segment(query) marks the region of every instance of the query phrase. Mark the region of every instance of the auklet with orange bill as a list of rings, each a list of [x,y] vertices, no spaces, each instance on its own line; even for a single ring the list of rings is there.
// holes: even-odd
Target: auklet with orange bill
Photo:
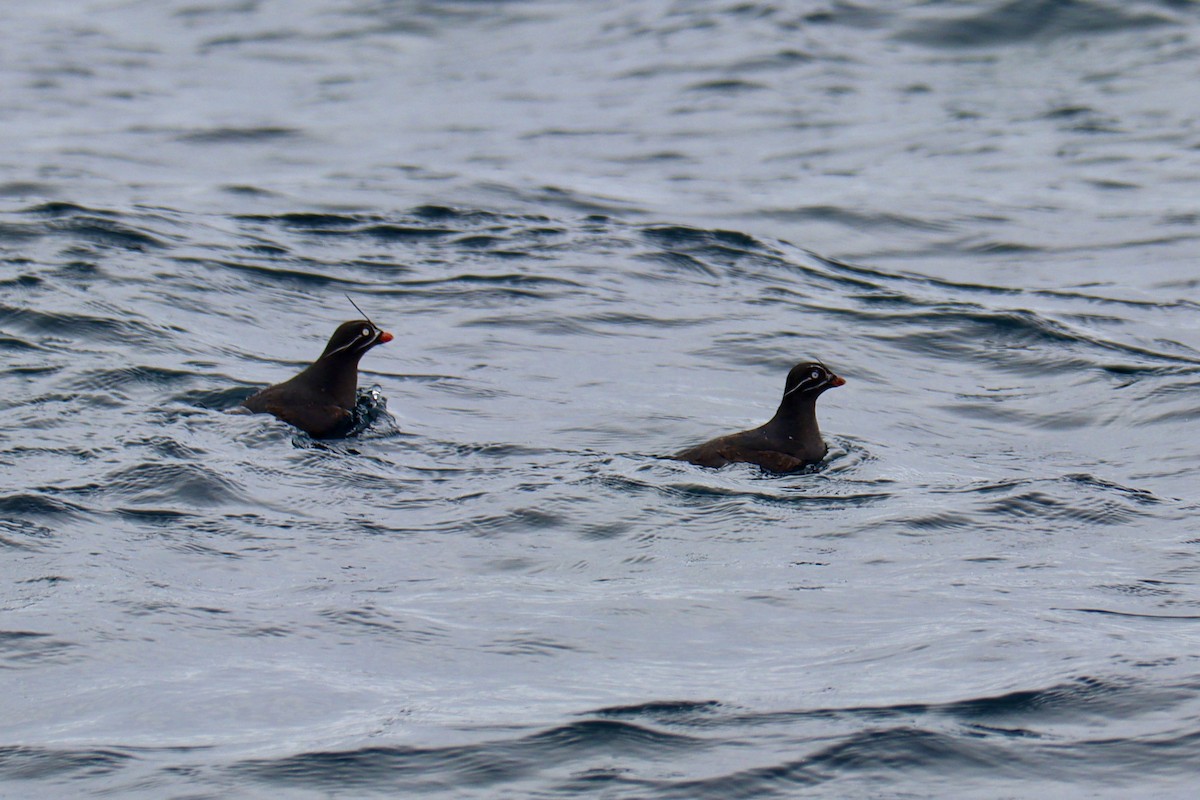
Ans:
[[[316,361],[289,380],[263,389],[244,401],[243,405],[254,413],[268,413],[303,430],[315,438],[335,438],[344,436],[354,428],[359,361],[366,352],[375,346],[392,340],[392,334],[382,330],[367,318],[344,322],[334,331],[324,351]]]

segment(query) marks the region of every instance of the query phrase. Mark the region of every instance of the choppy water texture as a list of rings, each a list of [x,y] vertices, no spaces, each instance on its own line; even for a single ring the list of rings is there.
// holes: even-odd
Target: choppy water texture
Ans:
[[[0,794],[7,796],[648,798],[853,797],[1192,797],[1200,768],[1200,534],[1196,533],[1200,338],[1196,261],[1200,216],[1200,4],[1186,0],[843,3],[52,0],[3,4],[0,118],[0,558]],[[257,388],[285,378],[318,354],[336,324],[352,317],[347,292],[396,337],[362,362],[387,409],[357,438],[319,444],[272,418],[226,413]],[[774,477],[744,466],[712,471],[658,458],[704,438],[760,423],[772,412],[792,363],[821,357],[849,381],[819,403],[831,456],[815,474]]]

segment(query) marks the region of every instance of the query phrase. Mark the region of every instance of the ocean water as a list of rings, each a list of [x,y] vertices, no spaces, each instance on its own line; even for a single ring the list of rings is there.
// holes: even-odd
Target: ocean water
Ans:
[[[925,0],[793,3],[320,0],[49,0],[0,6],[0,560],[0,797],[623,798],[1193,797],[1200,782],[1200,451],[1200,271],[1200,4],[1189,0]],[[365,356],[359,381],[379,412],[358,437],[319,443],[273,418],[230,413],[246,396],[310,363],[338,323],[356,317],[347,294],[396,339]],[[830,456],[812,473],[777,477],[743,465],[711,471],[661,458],[689,444],[763,422],[775,409],[789,366],[820,357],[848,381],[817,404]]]

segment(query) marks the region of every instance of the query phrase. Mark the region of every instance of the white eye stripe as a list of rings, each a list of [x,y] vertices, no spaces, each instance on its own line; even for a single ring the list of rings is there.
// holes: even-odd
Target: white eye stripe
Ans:
[[[322,357],[327,357],[332,356],[351,347],[355,342],[350,342],[327,353]]]
[[[322,358],[330,357],[348,349],[363,346],[365,340],[375,341],[376,335],[372,329],[364,327],[358,337],[335,349],[322,355]]]
[[[829,377],[822,378],[819,373],[814,371],[814,377],[803,380],[790,390],[784,393],[784,398],[795,392],[819,387],[829,383]]]

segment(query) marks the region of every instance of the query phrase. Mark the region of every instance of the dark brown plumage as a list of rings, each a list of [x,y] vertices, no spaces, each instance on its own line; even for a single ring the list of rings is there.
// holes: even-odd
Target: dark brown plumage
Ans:
[[[305,431],[316,438],[333,438],[346,435],[353,426],[353,410],[356,404],[357,370],[360,359],[372,347],[389,341],[394,337],[367,320],[353,320],[341,324],[334,332],[321,356],[311,365],[289,380],[263,389],[246,400],[243,405],[254,413],[269,413]]]
[[[738,462],[751,463],[770,471],[780,473],[791,472],[820,461],[829,449],[820,434],[815,412],[816,399],[827,389],[844,385],[845,381],[819,363],[800,363],[789,372],[780,406],[772,419],[760,427],[717,438],[679,453],[674,458],[702,466],[719,467]]]

